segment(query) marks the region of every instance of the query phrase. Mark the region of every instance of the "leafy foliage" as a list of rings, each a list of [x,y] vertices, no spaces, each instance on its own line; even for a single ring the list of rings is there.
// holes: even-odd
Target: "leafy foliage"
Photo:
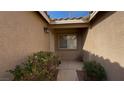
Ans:
[[[101,64],[94,61],[90,61],[92,62],[84,62],[84,67],[83,67],[86,73],[87,78],[86,76],[85,80],[99,80],[97,81],[103,80],[107,80],[107,78],[105,70]]]
[[[23,74],[20,66],[18,64],[15,69],[16,70],[9,70],[9,72],[13,74],[15,76],[14,79],[17,80],[21,80],[21,78]]]
[[[13,74],[14,78],[13,80],[55,80],[56,68],[59,64],[60,62],[58,58],[54,53],[50,52],[45,52],[39,51],[41,52],[35,53],[31,56],[29,56],[25,63],[21,64],[23,65],[17,66],[16,67],[14,70],[9,70],[10,73]]]

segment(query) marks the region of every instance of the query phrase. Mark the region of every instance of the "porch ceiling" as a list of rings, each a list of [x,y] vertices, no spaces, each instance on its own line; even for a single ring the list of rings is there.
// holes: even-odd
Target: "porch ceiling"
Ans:
[[[72,23],[74,24],[50,24],[48,27],[48,28],[53,29],[66,28],[86,28],[90,25],[87,23],[74,23],[76,24]]]

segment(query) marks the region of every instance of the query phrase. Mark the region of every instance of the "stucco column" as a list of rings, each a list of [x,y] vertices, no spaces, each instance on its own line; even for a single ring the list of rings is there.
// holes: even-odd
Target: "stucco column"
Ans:
[[[50,43],[50,50],[51,52],[55,52],[54,39],[54,33],[51,31],[49,31],[49,37],[50,41],[49,39]]]

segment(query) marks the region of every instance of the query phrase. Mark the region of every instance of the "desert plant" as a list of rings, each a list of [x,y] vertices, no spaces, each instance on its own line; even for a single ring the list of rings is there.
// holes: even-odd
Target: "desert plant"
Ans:
[[[17,67],[13,70],[9,70],[9,71],[14,77],[13,81],[14,80],[55,80],[56,68],[59,64],[59,62],[60,62],[58,58],[54,53],[50,52],[45,52],[39,51],[41,52],[35,53],[27,58],[26,63],[25,61],[22,65],[18,66],[15,66]]]
[[[85,79],[86,80],[99,80],[97,81],[103,80],[107,80],[107,78],[106,73],[104,68],[101,64],[94,61],[90,61],[92,62],[84,62],[84,66],[83,69],[84,69],[86,74],[84,75],[86,76]]]
[[[9,70],[10,73],[14,76],[14,80],[21,80],[21,78],[23,75],[21,67],[20,67],[18,64],[14,70]]]

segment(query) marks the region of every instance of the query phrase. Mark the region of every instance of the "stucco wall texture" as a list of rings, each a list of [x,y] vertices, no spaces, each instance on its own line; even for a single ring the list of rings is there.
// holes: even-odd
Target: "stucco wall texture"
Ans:
[[[101,63],[105,68],[108,76],[108,80],[124,80],[124,12],[107,12],[109,13],[105,13],[101,18],[96,18],[95,22],[92,24],[91,25],[87,33],[85,43],[83,48],[84,52],[84,60],[96,60],[96,61]]]
[[[0,80],[9,80],[11,77],[11,75],[7,72],[6,71],[13,68],[17,65],[23,62],[27,56],[31,55],[32,53],[37,52],[41,50],[45,51],[49,51],[49,35],[48,33],[44,33],[44,29],[43,31],[44,26],[47,26],[47,24],[40,15],[36,12],[0,12]]]

